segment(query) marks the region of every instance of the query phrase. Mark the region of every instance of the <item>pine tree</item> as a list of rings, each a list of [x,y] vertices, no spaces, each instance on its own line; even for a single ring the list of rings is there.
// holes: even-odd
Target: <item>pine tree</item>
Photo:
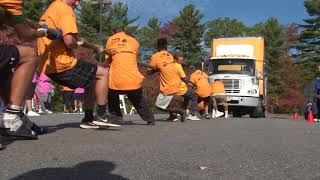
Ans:
[[[149,19],[147,26],[143,27],[138,30],[138,34],[137,37],[139,41],[141,46],[140,51],[141,56],[142,54],[142,59],[145,60],[150,59],[151,54],[156,50],[155,45],[156,40],[160,37],[160,28],[161,24],[157,18],[154,17]]]
[[[128,16],[128,8],[126,4],[118,2],[111,5],[112,6],[104,5],[102,8],[102,36],[101,38],[104,43],[106,38],[112,35],[112,28],[111,26],[115,21],[118,22],[120,21],[127,29],[130,34],[135,34],[137,27],[132,25],[138,18],[138,17],[131,19]],[[81,1],[81,8],[77,14],[79,23],[78,24],[80,33],[82,36],[91,40],[94,42],[100,42],[100,38],[99,34],[100,30],[100,4],[94,5],[87,1]]]
[[[299,53],[298,57],[300,66],[303,67],[303,75],[305,80],[310,80],[314,78],[315,66],[319,65],[320,61],[320,1],[318,0],[305,0],[304,5],[307,11],[310,16],[310,18],[304,20],[305,24],[300,26],[302,29],[301,38],[297,46]]]
[[[205,34],[205,43],[208,48],[212,47],[211,46],[212,39],[217,38],[237,37],[240,37],[247,36],[247,34],[248,28],[242,22],[237,20],[238,19],[224,18],[218,18],[216,19],[208,22],[206,26],[207,26],[208,29],[206,33]]]
[[[205,25],[201,23],[203,16],[200,12],[194,5],[191,4],[186,6],[180,11],[180,15],[174,19],[174,21],[178,27],[176,32],[173,35],[173,46],[181,48],[185,55],[186,62],[189,63],[198,61],[203,60],[205,54],[203,51],[202,45],[201,45],[204,32],[205,28]]]

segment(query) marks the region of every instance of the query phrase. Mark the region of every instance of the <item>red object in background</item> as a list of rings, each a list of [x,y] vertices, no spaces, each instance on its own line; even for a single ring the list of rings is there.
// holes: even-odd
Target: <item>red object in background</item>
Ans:
[[[309,111],[308,118],[307,122],[311,123],[315,123],[314,116],[313,117],[313,112],[311,111]]]
[[[295,120],[299,120],[299,116],[297,112],[295,113],[294,114],[293,120],[294,119]]]

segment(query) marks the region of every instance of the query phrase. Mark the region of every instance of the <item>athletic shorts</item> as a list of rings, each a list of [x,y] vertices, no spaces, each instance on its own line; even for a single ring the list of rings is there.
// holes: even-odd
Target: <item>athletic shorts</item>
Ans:
[[[18,48],[14,45],[0,45],[0,79],[2,83],[4,80],[8,78],[8,76],[12,74],[12,70],[17,66],[19,62],[20,54]]]
[[[227,103],[227,96],[225,95],[216,95],[212,96],[214,97],[218,105],[220,102],[225,108],[228,104]]]
[[[156,107],[157,107],[161,109],[166,110],[170,103],[173,97],[173,95],[169,95],[167,96],[161,93],[160,93],[157,98],[156,101]]]
[[[84,93],[74,93],[73,96],[73,100],[77,100],[82,101],[84,100]]]
[[[82,88],[86,88],[90,86],[94,81],[96,77],[96,74],[98,66],[96,64],[92,64],[81,60],[78,60],[75,66],[71,69],[70,70],[59,73],[54,73],[46,74],[50,79],[61,85],[66,86],[72,89],[75,89],[79,87]]]

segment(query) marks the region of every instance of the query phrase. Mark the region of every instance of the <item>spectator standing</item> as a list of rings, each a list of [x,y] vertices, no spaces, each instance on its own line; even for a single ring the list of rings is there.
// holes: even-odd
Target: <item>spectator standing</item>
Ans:
[[[29,87],[27,91],[25,99],[27,100],[25,100],[27,116],[32,117],[36,117],[41,115],[34,111],[34,109],[32,107],[32,100],[34,96],[35,91],[37,84],[38,76],[35,72],[34,74],[31,85]]]
[[[38,80],[37,91],[36,91],[39,98],[40,105],[39,106],[38,113],[40,114],[44,113],[45,114],[50,114],[52,113],[50,110],[46,109],[46,104],[50,103],[52,87],[51,80],[43,73],[42,72]]]
[[[74,89],[72,89],[66,86],[61,86],[61,91],[63,99],[64,109],[64,113],[72,113],[72,107],[73,101],[72,101],[73,99]]]
[[[85,89],[83,88],[76,88],[73,95],[74,105],[74,109],[73,113],[83,113],[83,107],[84,95]]]

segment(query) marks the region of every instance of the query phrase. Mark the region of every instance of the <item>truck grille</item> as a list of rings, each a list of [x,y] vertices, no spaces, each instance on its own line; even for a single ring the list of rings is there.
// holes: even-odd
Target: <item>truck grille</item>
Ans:
[[[226,89],[226,91],[225,89],[226,93],[240,93],[240,90],[230,90]]]
[[[226,93],[240,93],[240,80],[238,79],[222,79],[222,83],[223,82],[225,87]]]

